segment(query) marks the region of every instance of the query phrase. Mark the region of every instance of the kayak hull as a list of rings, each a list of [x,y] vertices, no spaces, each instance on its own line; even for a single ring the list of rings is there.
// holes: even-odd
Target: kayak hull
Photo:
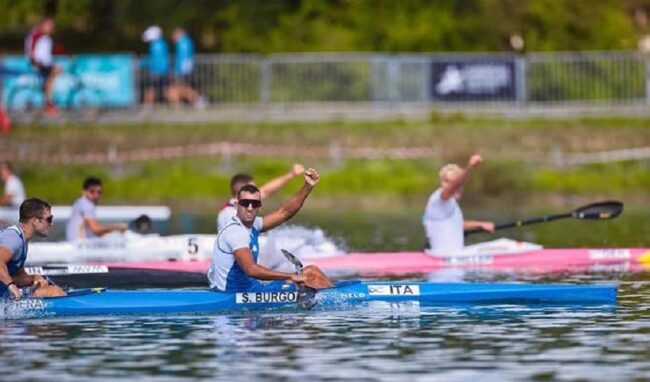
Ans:
[[[448,269],[487,270],[493,271],[537,273],[607,271],[635,271],[650,268],[650,248],[613,248],[601,249],[579,248],[558,248],[556,249],[541,249],[515,253],[500,254],[494,253],[441,256],[418,252],[355,253],[346,255],[309,260],[305,263],[316,265],[329,274],[350,274],[368,276],[402,275],[413,273],[428,273]]]
[[[482,254],[451,256],[438,256],[417,252],[355,253],[305,260],[304,264],[315,264],[330,276],[400,276],[419,273],[429,273],[451,269],[456,269],[536,274],[603,272],[630,272],[650,269],[650,249],[642,248],[625,248],[593,249],[568,248],[564,249],[542,249],[510,254]],[[202,261],[144,261],[98,262],[73,265],[52,265],[25,268],[29,273],[47,275],[57,284],[75,288],[87,288],[100,286],[113,288],[128,287],[180,288],[185,287],[203,287],[207,285],[206,274],[211,261]]]
[[[338,283],[335,287],[322,290],[317,294],[317,308],[334,309],[353,307],[376,301],[391,303],[417,303],[426,305],[523,304],[566,304],[611,305],[616,304],[617,294],[616,287],[611,285],[483,284],[463,283],[389,282],[365,282],[354,281]],[[78,316],[83,315],[148,314],[215,313],[289,308],[297,309],[297,292],[291,290],[275,292],[224,293],[206,290],[170,290],[160,291],[88,290],[71,296],[17,301],[2,301],[6,318]]]

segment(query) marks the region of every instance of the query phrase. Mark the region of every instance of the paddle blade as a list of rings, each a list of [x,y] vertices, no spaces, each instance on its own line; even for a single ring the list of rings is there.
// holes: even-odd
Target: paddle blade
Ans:
[[[581,219],[596,220],[612,219],[617,217],[623,212],[623,203],[618,201],[606,201],[592,204],[580,208],[573,212],[573,217]]]
[[[303,266],[299,259],[294,255],[290,252],[284,249],[281,249],[281,251],[286,258],[290,262],[296,266],[296,270],[298,271],[302,269],[304,267]]]
[[[298,294],[297,301],[299,308],[307,310],[312,309],[316,305],[317,301],[316,294],[317,296],[317,290],[313,288],[309,287],[303,287],[299,289]]]

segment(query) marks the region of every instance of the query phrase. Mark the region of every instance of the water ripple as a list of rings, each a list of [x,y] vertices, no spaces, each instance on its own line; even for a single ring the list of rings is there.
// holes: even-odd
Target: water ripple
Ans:
[[[62,381],[99,381],[126,378],[136,381],[233,380],[295,381],[300,380],[410,381],[597,380],[647,380],[650,375],[650,292],[650,273],[625,276],[620,283],[620,299],[618,307],[531,307],[511,305],[467,308],[431,307],[374,303],[352,310],[343,311],[281,312],[242,315],[119,317],[44,319],[5,321],[0,329],[0,367],[13,371],[16,380],[45,380],[53,376]],[[592,282],[613,281],[609,275],[567,276],[543,281]]]

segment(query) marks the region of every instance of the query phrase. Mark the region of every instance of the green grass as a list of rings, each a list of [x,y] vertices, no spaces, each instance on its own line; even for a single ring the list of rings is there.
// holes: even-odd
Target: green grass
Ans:
[[[307,151],[336,144],[342,147],[432,147],[437,155],[429,159],[407,160],[365,160],[345,158],[323,158],[315,160],[300,156],[267,158],[257,156],[205,157],[105,165],[62,165],[15,163],[30,195],[43,197],[55,203],[69,203],[79,195],[81,182],[88,175],[100,176],[105,183],[104,203],[163,203],[198,210],[215,207],[228,196],[228,180],[233,173],[242,171],[254,174],[259,184],[287,171],[295,161],[318,168],[322,173],[322,181],[309,202],[316,208],[329,209],[334,208],[420,208],[437,185],[437,171],[442,164],[453,160],[463,165],[471,152],[480,152],[487,161],[472,174],[465,193],[464,205],[495,206],[529,203],[540,205],[573,197],[584,199],[607,197],[636,200],[647,204],[650,179],[647,162],[618,163],[561,169],[550,167],[547,163],[553,153],[584,152],[650,146],[650,119],[584,118],[560,120],[511,120],[467,117],[461,114],[450,115],[432,112],[430,120],[418,122],[396,121],[373,122],[263,123],[228,123],[172,125],[168,124],[29,126],[17,126],[11,139],[0,142],[0,149],[26,150],[30,154],[104,152],[113,147],[121,150],[226,141],[262,144],[301,146]],[[300,181],[296,180],[271,201],[273,206],[299,188]]]
[[[36,150],[40,153],[66,152],[71,153],[93,151],[106,152],[112,147],[120,150],[225,141],[249,143],[317,147],[335,144],[345,147],[369,146],[378,148],[423,146],[434,148],[444,160],[466,157],[470,151],[479,150],[488,155],[524,155],[532,153],[547,153],[557,149],[566,152],[579,152],[650,146],[650,119],[628,119],[618,118],[598,119],[588,118],[548,120],[517,120],[482,118],[471,118],[460,115],[444,115],[434,112],[429,121],[340,122],[290,123],[222,123],[200,124],[137,124],[111,125],[17,126],[8,145]]]
[[[631,191],[643,192],[643,190],[650,191],[650,166],[646,163],[631,162],[629,163],[617,163],[605,165],[594,165],[562,171],[549,169],[544,169],[537,171],[533,183],[537,190],[549,192],[561,192],[579,194],[589,193],[598,190],[602,192],[624,194]]]

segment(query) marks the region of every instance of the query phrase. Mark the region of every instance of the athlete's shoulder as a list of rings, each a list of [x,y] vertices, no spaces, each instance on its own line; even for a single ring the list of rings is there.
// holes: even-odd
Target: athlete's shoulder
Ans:
[[[10,226],[0,230],[0,246],[7,247],[11,249],[16,249],[13,247],[17,247],[22,242],[21,235],[18,229],[14,226]]]

